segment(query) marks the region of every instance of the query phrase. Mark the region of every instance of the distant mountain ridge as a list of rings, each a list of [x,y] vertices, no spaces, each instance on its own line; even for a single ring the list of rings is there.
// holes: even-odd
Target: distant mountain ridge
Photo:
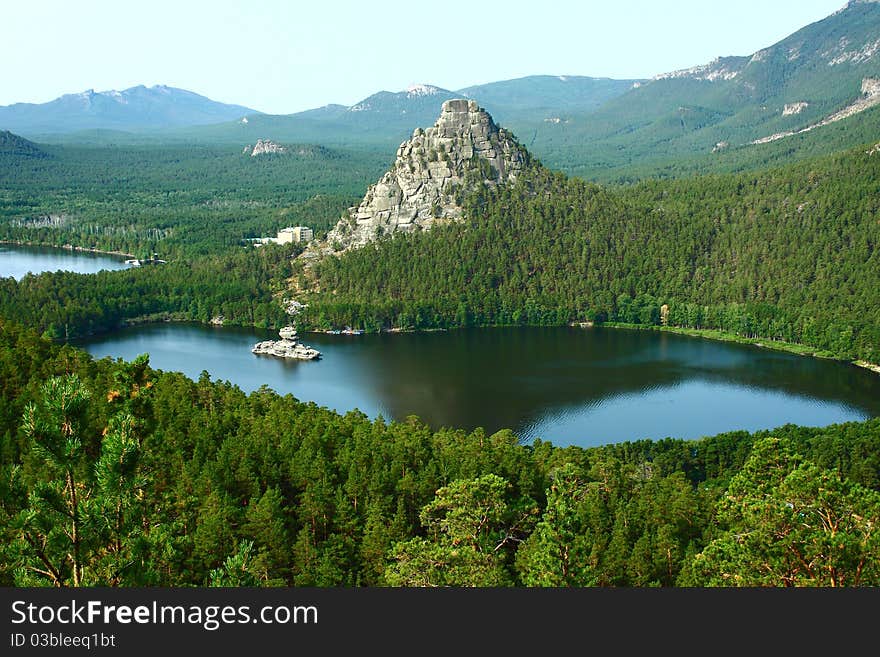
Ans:
[[[80,93],[63,95],[52,101],[43,104],[21,103],[0,107],[0,128],[24,135],[63,133],[92,129],[133,131],[181,126],[193,126],[230,121],[257,112],[245,106],[221,103],[187,90],[161,85],[149,87],[141,85],[119,91],[114,90],[99,92],[90,89]]]
[[[409,136],[414,126],[430,124],[444,101],[461,97],[475,100],[539,159],[554,168],[595,180],[631,180],[648,175],[663,175],[682,170],[698,171],[720,167],[729,171],[761,162],[765,138],[781,135],[769,157],[778,157],[778,145],[814,126],[806,138],[794,140],[804,154],[854,146],[880,122],[877,109],[862,100],[864,87],[880,77],[880,4],[875,0],[853,0],[840,10],[751,55],[719,57],[708,63],[639,80],[614,80],[576,76],[534,76],[486,84],[453,91],[430,85],[419,85],[420,94],[381,92],[349,107],[335,105],[290,115],[251,117],[248,123],[208,126],[188,133],[197,139],[254,140],[259,137],[311,143],[368,145],[383,148],[397,145]],[[826,128],[830,123],[852,127],[851,134]]]
[[[19,104],[0,108],[0,130],[7,129],[33,139],[52,141],[126,142],[146,139],[227,143],[241,147],[261,139],[275,142],[386,149],[395,147],[410,136],[415,126],[432,124],[444,102],[458,98],[474,100],[544,163],[569,173],[596,180],[631,180],[648,175],[672,175],[683,170],[700,171],[718,166],[731,170],[762,160],[761,150],[792,142],[805,153],[829,152],[832,148],[851,147],[880,124],[880,111],[863,90],[880,78],[880,1],[852,0],[840,10],[751,55],[719,57],[707,63],[635,81],[567,75],[537,75],[451,90],[428,84],[415,84],[400,92],[381,91],[351,105],[332,104],[288,115],[260,114],[241,106],[218,104],[196,94],[166,87],[137,87],[121,92],[72,94],[43,105]],[[151,98],[164,111],[153,111],[146,97]],[[848,127],[848,135],[830,124]],[[175,101],[164,105],[156,98]]]
[[[193,130],[179,129],[166,132],[170,137],[252,142],[259,138],[335,145],[356,143],[384,148],[397,145],[411,135],[414,126],[433,124],[445,101],[463,98],[476,101],[503,124],[517,132],[524,126],[530,127],[535,122],[558,123],[565,122],[570,114],[593,111],[609,100],[627,91],[642,81],[567,75],[560,76],[540,75],[489,83],[455,91],[428,84],[415,84],[400,92],[380,91],[350,106],[335,104],[287,115],[260,115],[229,123],[203,127]],[[532,129],[524,129],[523,134],[530,134]]]
[[[483,105],[492,109],[497,120],[503,122],[531,119],[551,123],[561,123],[572,112],[583,112],[597,109],[610,100],[641,84],[643,80],[606,78],[569,75],[537,75],[467,87],[456,92],[468,98],[473,98]]]
[[[629,169],[635,161],[668,161],[672,158],[705,155],[727,149],[756,147],[755,141],[776,134],[796,134],[808,126],[820,124],[861,98],[866,81],[880,77],[880,4],[875,0],[853,0],[840,10],[801,29],[777,43],[747,56],[723,57],[703,65],[659,75],[614,98],[594,112],[577,114],[564,126],[547,126],[536,135],[541,148],[536,149],[538,156],[561,163],[580,159],[572,171],[589,175],[598,170]],[[584,144],[589,144],[589,153],[584,153]]]
[[[121,91],[96,92],[92,90],[66,95],[44,104],[18,103],[0,108],[0,128],[30,137],[52,138],[64,135],[67,142],[81,132],[84,141],[100,140],[102,133],[109,139],[125,141],[125,132],[177,138],[215,139],[232,142],[253,142],[261,138],[289,141],[337,144],[351,142],[385,144],[400,141],[411,133],[413,126],[433,123],[444,101],[459,98],[475,99],[505,121],[515,117],[538,116],[542,120],[561,122],[560,114],[566,111],[589,111],[630,88],[639,81],[577,76],[553,76],[545,75],[494,82],[454,91],[428,84],[414,84],[400,92],[380,91],[350,106],[333,104],[287,115],[264,114],[244,106],[219,103],[189,91],[160,85],[148,88],[142,85]]]

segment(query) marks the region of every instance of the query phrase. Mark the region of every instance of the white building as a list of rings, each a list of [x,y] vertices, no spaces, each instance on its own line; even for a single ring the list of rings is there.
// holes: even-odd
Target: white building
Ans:
[[[296,227],[288,227],[279,231],[275,240],[278,244],[299,243],[309,243],[313,238],[313,229],[302,226]]]

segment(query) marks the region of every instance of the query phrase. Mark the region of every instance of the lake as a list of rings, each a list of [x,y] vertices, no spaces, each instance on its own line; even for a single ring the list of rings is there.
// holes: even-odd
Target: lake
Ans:
[[[123,258],[109,255],[60,248],[42,247],[34,247],[0,244],[0,277],[12,277],[19,280],[29,273],[38,274],[43,272],[68,271],[79,273],[94,273],[104,270],[119,270],[128,268]]]
[[[168,323],[132,327],[82,343],[93,356],[130,359],[147,352],[153,367],[181,372],[196,380],[204,370],[214,379],[226,380],[249,392],[264,386],[344,413],[355,408],[370,416],[396,420],[415,414],[433,427],[485,428],[489,432],[509,427],[525,440],[540,438],[561,445],[589,446],[646,438],[678,437],[691,439],[737,429],[770,429],[789,423],[818,427],[880,415],[880,376],[846,363],[798,356],[755,347],[656,332],[595,328],[503,328],[415,334],[344,335],[302,334],[301,341],[323,352],[318,361],[288,361],[249,352],[255,342],[278,337],[274,332],[252,329]]]

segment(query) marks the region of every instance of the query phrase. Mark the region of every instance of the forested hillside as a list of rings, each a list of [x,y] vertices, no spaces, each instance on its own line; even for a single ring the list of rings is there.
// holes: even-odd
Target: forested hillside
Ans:
[[[364,150],[353,152],[308,145],[288,145],[288,152],[250,157],[239,148],[185,145],[139,146],[81,146],[35,145],[9,134],[0,141],[0,239],[52,245],[72,244],[139,255],[157,253],[165,259],[224,252],[242,245],[245,238],[271,236],[284,226],[304,224],[319,230],[331,227],[345,209],[360,197],[368,181],[378,176],[387,164],[388,155]]]
[[[67,340],[119,328],[130,320],[146,321],[183,320],[207,323],[216,319],[225,324],[279,328],[290,321],[277,298],[291,272],[289,247],[267,246],[219,256],[202,256],[191,261],[181,260],[162,265],[86,274],[51,272],[25,276],[20,282],[10,277],[0,278],[0,318],[12,318],[55,339]]]
[[[625,179],[637,172],[656,176],[670,170],[726,167],[731,160],[759,162],[764,154],[778,149],[754,148],[753,142],[782,132],[795,131],[814,125],[860,98],[880,75],[877,34],[880,23],[880,7],[876,2],[855,0],[831,15],[755,52],[720,58],[683,70],[664,73],[612,99],[593,112],[563,114],[564,122],[537,124],[532,130],[510,125],[541,160],[574,174],[598,181]],[[804,140],[831,153],[827,128],[821,128]],[[857,131],[862,120],[850,118],[844,121]],[[837,145],[848,148],[859,142],[851,141]],[[724,155],[727,149],[737,152],[732,159]],[[846,142],[845,131],[834,138]],[[875,139],[876,131],[863,140]]]
[[[432,431],[416,419],[391,424],[353,412],[342,415],[263,389],[248,395],[230,384],[151,370],[145,357],[130,363],[91,360],[84,352],[52,344],[2,319],[0,327],[0,578],[2,585],[190,585],[339,586],[370,585],[541,586],[758,585],[847,586],[880,584],[880,546],[875,528],[880,519],[880,421],[815,429],[791,427],[751,435],[741,431],[696,441],[647,441],[587,449],[522,444],[509,432]]]
[[[315,327],[351,325],[373,330],[507,324],[544,325],[583,321],[614,321],[721,329],[740,335],[802,343],[846,358],[880,359],[880,265],[877,187],[880,180],[880,155],[863,149],[754,174],[702,176],[679,181],[650,181],[629,187],[603,188],[537,167],[513,185],[480,188],[463,198],[467,222],[411,235],[396,235],[301,271],[299,287],[314,289],[303,322]]]
[[[461,194],[467,222],[409,236],[396,236],[338,258],[328,258],[306,273],[288,260],[296,248],[240,249],[243,226],[254,225],[229,208],[204,209],[220,219],[215,224],[171,204],[156,214],[172,213],[172,237],[152,242],[120,230],[114,238],[83,235],[84,222],[19,226],[7,221],[6,235],[39,242],[126,247],[139,253],[150,248],[172,253],[168,266],[87,276],[61,273],[3,281],[2,313],[55,336],[75,336],[115,328],[127,320],[145,316],[168,316],[205,322],[221,314],[228,322],[273,327],[286,322],[280,299],[294,294],[309,302],[302,327],[359,326],[369,330],[496,325],[559,325],[577,321],[607,321],[720,329],[741,335],[801,343],[838,356],[875,361],[880,357],[880,328],[877,199],[879,155],[867,148],[754,174],[708,175],[675,181],[649,181],[625,187],[599,187],[537,167],[513,185]],[[288,215],[265,211],[265,226],[279,225],[279,216],[316,226],[307,217],[339,217],[332,194],[292,206]],[[71,202],[97,217],[101,202],[83,191],[70,189]],[[290,274],[298,274],[298,288],[320,290],[311,296],[285,290]],[[140,194],[141,181],[121,198],[107,198],[108,206],[125,208],[127,196]],[[118,215],[108,213],[101,230],[111,232]]]

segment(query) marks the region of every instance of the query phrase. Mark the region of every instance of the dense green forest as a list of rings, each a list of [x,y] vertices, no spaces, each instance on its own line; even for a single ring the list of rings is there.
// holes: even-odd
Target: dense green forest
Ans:
[[[0,240],[52,245],[68,244],[136,255],[159,253],[164,260],[227,252],[252,237],[273,236],[284,226],[305,224],[317,230],[327,230],[349,206],[357,202],[369,181],[376,179],[387,166],[388,154],[363,149],[352,151],[305,145],[288,145],[288,153],[250,157],[239,148],[198,145],[129,145],[125,146],[39,145],[3,132],[0,136]]]
[[[49,342],[32,331],[0,319],[0,582],[4,585],[308,585],[613,586],[694,585],[854,586],[880,584],[880,420],[811,429],[787,426],[771,432],[735,432],[695,441],[644,441],[587,449],[522,444],[508,430],[492,434],[446,429],[434,433],[415,418],[390,423],[355,412],[342,415],[264,388],[248,395],[228,383],[152,371],[145,356],[129,363],[93,360],[84,352]]]
[[[776,167],[826,156],[869,143],[874,144],[880,131],[880,108],[874,107],[848,119],[767,143],[753,144],[740,133],[736,139],[727,130],[719,131],[716,126],[702,126],[699,122],[703,115],[718,116],[702,108],[682,108],[645,127],[635,135],[631,131],[612,136],[603,143],[593,144],[590,149],[583,148],[582,143],[586,136],[566,127],[553,126],[558,134],[547,137],[546,142],[532,151],[546,164],[569,175],[604,184],[630,184],[649,179],[680,179],[696,175],[763,171],[769,167]],[[798,131],[811,124],[800,116],[797,121],[777,128]],[[768,127],[763,137],[772,135],[775,129]],[[582,117],[582,123],[591,123],[592,116]]]
[[[1,280],[0,314],[58,337],[74,337],[114,329],[129,320],[147,317],[208,321],[221,315],[228,323],[277,328],[289,320],[282,307],[293,275],[301,288],[321,289],[320,293],[299,297],[310,305],[298,320],[303,327],[359,326],[368,330],[446,328],[486,325],[561,325],[579,320],[720,329],[737,335],[803,344],[830,355],[876,362],[880,357],[880,310],[875,297],[880,285],[880,224],[876,223],[880,157],[863,149],[756,173],[722,174],[603,188],[536,166],[514,186],[482,187],[461,197],[468,221],[425,233],[384,239],[374,245],[324,261],[306,273],[294,259],[299,247],[242,248],[238,234],[181,216],[178,223],[206,253],[173,259],[166,266],[88,276],[64,273]],[[330,223],[338,208],[312,199],[301,205]],[[47,239],[58,238],[56,229],[44,227]],[[38,232],[31,228],[6,228],[11,232]],[[135,241],[130,246],[156,246]]]
[[[58,272],[26,275],[20,282],[10,277],[0,279],[0,317],[14,318],[28,326],[38,328],[48,337],[65,340],[116,329],[131,321],[153,321],[174,320],[203,322],[220,321],[224,324],[279,328],[290,321],[277,297],[284,291],[291,269],[290,255],[301,247],[267,245],[258,249],[250,248],[219,256],[205,256],[191,260],[183,259],[165,264],[89,274]]]
[[[468,221],[422,233],[389,236],[367,247],[324,260],[299,274],[301,287],[316,289],[300,321],[314,327],[353,325],[371,330],[445,328],[481,325],[558,325],[578,321],[607,321],[719,329],[739,335],[806,344],[844,358],[880,359],[880,265],[878,207],[880,156],[862,149],[753,174],[706,175],[675,181],[648,181],[626,187],[600,187],[536,166],[512,185],[480,188],[462,197]]]
[[[733,334],[801,343],[840,357],[880,361],[879,154],[867,145],[856,150],[758,172],[717,174],[603,187],[534,166],[513,185],[461,190],[466,222],[381,241],[303,270],[296,245],[251,247],[241,240],[299,222],[326,230],[387,164],[377,157],[306,147],[290,155],[250,158],[238,152],[196,146],[119,148],[38,145],[0,138],[0,239],[161,254],[167,265],[88,275],[55,272],[0,280],[0,585],[543,586],[880,586],[880,420],[812,429],[793,426],[755,433],[737,432],[696,440],[641,441],[588,449],[524,443],[509,431],[433,430],[417,418],[390,423],[355,411],[342,415],[264,388],[248,395],[229,383],[152,370],[145,356],[131,363],[96,361],[63,341],[138,320],[180,319],[278,327],[291,321],[282,304],[294,287],[307,306],[297,319],[301,328],[351,325],[373,330],[607,322],[723,329]]]
[[[207,322],[219,317],[227,324],[279,327],[289,321],[278,299],[290,274],[289,259],[299,246],[252,248],[247,238],[269,236],[288,225],[308,225],[319,231],[328,229],[349,205],[356,203],[365,185],[385,167],[384,157],[370,151],[351,152],[314,146],[289,146],[287,153],[250,157],[239,149],[191,145],[85,146],[36,144],[6,132],[0,135],[0,240],[32,244],[65,245],[128,253],[142,258],[157,252],[167,265],[88,275],[59,272],[27,277],[20,281],[0,277],[0,316],[16,319],[62,340],[114,329],[129,320],[174,319]]]

